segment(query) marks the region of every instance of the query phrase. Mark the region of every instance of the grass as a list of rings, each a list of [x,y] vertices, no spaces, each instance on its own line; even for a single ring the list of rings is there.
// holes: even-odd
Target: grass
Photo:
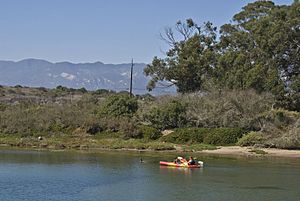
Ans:
[[[262,155],[268,154],[268,152],[258,149],[253,149],[249,151],[249,152],[257,154]]]
[[[87,136],[85,137],[61,136],[62,137],[46,137],[42,139],[44,140],[39,140],[35,137],[27,137],[23,138],[15,136],[5,135],[0,135],[0,145],[4,146],[3,145],[15,147],[36,147],[52,149],[86,149],[91,148],[91,149],[95,148],[112,149],[136,149],[141,150],[145,149],[156,150],[175,150],[174,145],[170,143],[166,143],[155,141],[147,141],[139,139],[132,139],[126,140],[118,138],[100,138]]]
[[[119,138],[99,138],[99,136],[68,136],[68,135],[57,137],[44,137],[41,141],[36,137],[27,137],[23,138],[18,136],[4,135],[0,135],[0,145],[10,146],[15,147],[25,147],[53,149],[125,149],[148,150],[162,151],[171,150],[184,151],[188,152],[193,151],[198,151],[216,149],[216,147],[212,145],[199,144],[187,145],[178,145],[171,143],[162,142],[157,140],[131,139],[126,140]]]
[[[135,149],[142,150],[146,149],[155,150],[175,150],[175,146],[171,143],[166,143],[155,141],[147,141],[140,139],[132,139],[126,140],[115,138],[107,138],[105,139],[100,139],[94,140],[94,146],[97,147],[105,148],[110,149]]]

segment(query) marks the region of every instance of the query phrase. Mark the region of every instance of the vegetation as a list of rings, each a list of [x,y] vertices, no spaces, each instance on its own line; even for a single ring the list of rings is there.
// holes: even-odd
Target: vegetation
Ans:
[[[173,96],[154,97],[149,94],[132,96],[127,92],[118,92],[102,89],[88,92],[85,88],[75,89],[59,86],[54,89],[38,88],[30,88],[18,85],[11,87],[0,86],[0,144],[15,146],[29,146],[63,148],[85,148],[89,147],[170,150],[178,149],[191,151],[214,148],[218,145],[230,145],[272,147],[290,149],[300,149],[300,42],[300,2],[296,1],[290,5],[279,6],[270,1],[257,1],[244,6],[241,12],[234,15],[231,23],[221,26],[218,38],[217,29],[210,21],[198,26],[192,19],[177,22],[174,29],[168,27],[162,37],[170,46],[165,58],[154,57],[153,61],[144,70],[145,74],[151,77],[148,87],[150,91],[159,84],[176,86],[179,93]]]
[[[110,116],[114,116],[116,117],[121,116],[125,116],[132,117],[133,114],[137,111],[138,107],[138,103],[136,99],[137,98],[132,97],[128,94],[123,94],[119,93],[121,94],[115,94],[108,97],[106,99],[100,109],[100,115],[105,116],[109,115]]]
[[[241,138],[239,140],[237,143],[238,145],[243,146],[253,146],[259,144],[264,142],[262,141],[266,141],[265,140],[263,133],[259,132],[252,132],[254,131],[250,132],[249,134],[245,135]]]
[[[271,1],[256,1],[243,7],[241,12],[234,15],[231,23],[221,26],[219,39],[216,38],[217,30],[210,22],[206,22],[201,26],[195,23],[192,19],[188,19],[184,22],[178,21],[175,26],[175,30],[168,27],[162,37],[170,46],[165,58],[154,57],[153,61],[144,70],[145,74],[151,77],[148,87],[151,90],[163,81],[165,81],[177,87],[178,92],[187,93],[199,91],[210,92],[213,88],[222,91],[227,89],[238,90],[253,89],[258,92],[270,92],[276,97],[276,105],[288,109],[300,111],[300,80],[300,58],[299,53],[300,35],[299,26],[300,22],[299,1],[295,1],[290,5],[276,5]]]
[[[242,131],[241,129],[233,128],[180,128],[182,129],[177,129],[172,133],[166,136],[162,137],[161,141],[162,140],[168,142],[179,144],[188,144],[201,143],[215,145],[227,145],[236,143],[238,139],[242,136]]]
[[[256,154],[263,155],[268,154],[266,151],[258,149],[253,149],[248,152],[251,152]]]
[[[199,150],[205,147],[220,145],[231,145],[236,143],[242,146],[250,146],[273,147],[292,149],[299,149],[300,145],[299,125],[300,113],[295,111],[289,111],[282,109],[271,109],[275,102],[272,95],[265,93],[257,93],[253,90],[212,92],[205,94],[197,93],[184,95],[156,97],[144,100],[122,94],[114,93],[105,95],[92,92],[72,91],[55,94],[57,90],[28,88],[3,87],[4,96],[0,98],[0,130],[1,138],[0,143],[16,146],[40,146],[47,147],[80,148],[82,144],[89,147],[98,146],[105,148],[110,145],[114,147],[124,146],[124,148],[134,147],[139,148],[147,148],[159,146],[177,149],[179,144],[182,150]],[[39,136],[46,140],[38,140]],[[169,129],[169,134],[163,131]],[[101,142],[111,142],[106,145]]]
[[[144,121],[148,122],[154,126],[160,129],[168,129],[180,127],[185,126],[187,122],[186,111],[186,106],[177,100],[170,100],[172,101],[158,104],[150,109],[148,113],[144,114],[143,117]]]

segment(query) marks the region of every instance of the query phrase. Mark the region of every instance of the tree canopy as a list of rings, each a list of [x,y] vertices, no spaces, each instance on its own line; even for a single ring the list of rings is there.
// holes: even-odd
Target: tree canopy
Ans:
[[[161,81],[165,80],[176,86],[178,91],[183,93],[209,90],[211,87],[219,89],[254,89],[259,92],[268,91],[272,92],[279,100],[290,100],[288,104],[294,104],[297,110],[299,110],[296,105],[299,103],[300,83],[300,2],[296,1],[290,5],[276,5],[271,1],[256,1],[247,5],[238,13],[233,16],[232,22],[222,25],[218,36],[215,28],[209,21],[202,26],[198,26],[192,19],[188,19],[183,23],[179,21],[175,26],[175,29],[167,28],[163,37],[170,46],[165,58],[154,57],[152,63],[147,66],[144,71],[146,75],[152,77],[147,88],[151,90]]]
[[[166,53],[166,58],[162,59],[155,56],[151,64],[147,65],[144,71],[146,75],[152,77],[148,85],[148,89],[151,90],[156,87],[156,83],[166,80],[172,85],[176,85],[179,92],[191,92],[204,89],[205,84],[207,77],[211,77],[211,71],[212,67],[215,63],[216,28],[209,22],[206,23],[201,27],[196,24],[190,18],[184,22],[178,21],[175,27],[177,34],[175,34],[172,28],[166,28],[165,33],[162,37],[170,46],[170,48]],[[179,39],[177,41],[175,37],[179,35]]]

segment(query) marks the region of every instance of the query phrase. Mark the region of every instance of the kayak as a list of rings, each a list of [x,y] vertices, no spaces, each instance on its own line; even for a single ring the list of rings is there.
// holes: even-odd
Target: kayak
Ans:
[[[188,163],[183,163],[179,164],[172,162],[170,162],[160,161],[160,165],[165,166],[177,167],[188,168],[198,168],[203,167],[203,163],[202,161],[198,161],[198,163],[194,165],[188,165]]]

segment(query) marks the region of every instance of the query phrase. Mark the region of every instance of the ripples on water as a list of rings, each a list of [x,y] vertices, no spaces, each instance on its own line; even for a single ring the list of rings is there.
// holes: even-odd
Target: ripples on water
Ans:
[[[127,153],[116,152],[94,153],[48,152],[9,150],[0,150],[0,201],[31,201],[38,200],[61,201],[84,200],[91,201],[128,200],[132,201],[139,200],[204,200],[245,200],[253,201],[258,200],[262,201],[267,200],[300,200],[300,161],[293,159],[240,159],[197,156],[205,162],[205,167],[200,169],[187,169],[160,167],[158,163],[161,160],[171,160],[176,156],[171,154]],[[145,163],[140,163],[140,157],[144,158]]]

